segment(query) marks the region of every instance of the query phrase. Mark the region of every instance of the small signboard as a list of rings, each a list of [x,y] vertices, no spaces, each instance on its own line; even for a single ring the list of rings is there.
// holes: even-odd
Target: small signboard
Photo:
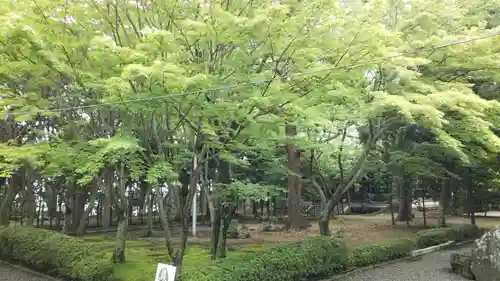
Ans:
[[[176,267],[172,265],[158,263],[155,281],[174,281],[175,279],[176,271]]]

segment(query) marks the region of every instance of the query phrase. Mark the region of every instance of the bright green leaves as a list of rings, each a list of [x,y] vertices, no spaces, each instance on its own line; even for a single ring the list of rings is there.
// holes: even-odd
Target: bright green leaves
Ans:
[[[177,178],[178,176],[174,171],[172,166],[170,163],[166,162],[158,162],[148,169],[147,174],[147,180],[150,184],[154,185],[159,184],[166,181],[166,180],[171,181]]]

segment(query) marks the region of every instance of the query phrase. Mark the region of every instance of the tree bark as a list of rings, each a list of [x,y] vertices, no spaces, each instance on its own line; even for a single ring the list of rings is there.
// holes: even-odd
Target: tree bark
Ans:
[[[17,180],[18,176],[16,175],[12,175],[11,179],[10,179],[8,184],[6,186],[6,194],[4,198],[0,207],[0,225],[3,226],[9,226],[10,224],[10,214],[12,206],[19,189],[19,181]]]
[[[153,208],[152,195],[152,191],[148,186],[148,190],[146,193],[145,198],[145,202],[147,214],[146,228],[145,226],[143,237],[151,237],[153,234]]]
[[[95,202],[97,198],[98,192],[98,186],[99,184],[97,179],[95,179],[92,183],[90,191],[90,196],[87,208],[85,209],[80,218],[79,221],[78,227],[76,231],[76,236],[80,236],[84,235],[86,228],[87,224],[87,220],[89,216],[95,205]]]
[[[103,209],[102,226],[104,230],[106,230],[110,228],[111,224],[111,211],[112,199],[113,177],[113,172],[112,170],[108,170],[104,172],[104,192]]]
[[[303,229],[308,227],[308,223],[302,216],[300,212],[301,190],[301,165],[300,152],[294,143],[291,143],[286,146],[288,157],[288,167],[289,171],[288,180],[288,204],[287,208],[288,212],[288,222],[287,224],[289,228],[298,230]],[[297,129],[295,125],[287,124],[285,127],[285,132],[287,136],[297,136]]]
[[[447,178],[442,180],[442,186],[440,194],[439,203],[438,227],[446,227],[446,216],[448,208],[449,203],[450,183],[450,179]]]
[[[119,179],[119,184],[115,193],[115,205],[117,212],[118,223],[115,243],[115,247],[113,252],[112,259],[113,263],[121,263],[125,262],[126,233],[128,221],[128,201],[126,197],[125,169],[125,164],[120,162]]]
[[[368,144],[363,153],[357,161],[352,170],[351,174],[348,178],[348,182],[346,184],[340,183],[336,188],[335,192],[332,194],[325,207],[321,212],[319,222],[320,234],[324,236],[330,236],[329,226],[329,222],[330,216],[334,208],[340,201],[344,193],[348,191],[360,177],[364,169],[364,165],[368,156],[368,154],[371,149],[371,144]]]
[[[76,194],[73,198],[72,217],[71,231],[74,235],[76,233],[80,222],[80,220],[83,215],[85,211],[85,204],[88,196],[87,191],[80,190],[76,190]]]
[[[411,178],[409,175],[403,174],[400,179],[399,184],[401,189],[399,201],[398,218],[399,221],[404,221],[408,224],[412,219],[412,195]]]

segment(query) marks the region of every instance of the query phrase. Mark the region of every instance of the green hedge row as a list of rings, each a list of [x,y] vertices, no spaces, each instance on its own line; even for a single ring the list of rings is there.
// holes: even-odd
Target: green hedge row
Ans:
[[[448,241],[463,241],[479,237],[483,233],[477,226],[473,225],[456,225],[451,227],[429,229],[420,231],[417,233],[417,237],[416,244],[417,248],[424,248],[437,245],[444,243]]]
[[[18,226],[5,228],[0,230],[0,258],[6,260],[23,264],[29,267],[49,274],[66,278],[71,280],[86,281],[106,281],[111,279],[112,271],[112,263],[90,247],[81,240],[51,231],[42,229]]]
[[[285,243],[253,253],[249,253],[243,256],[228,257],[222,260],[215,261],[202,266],[198,265],[193,265],[197,268],[191,268],[188,264],[183,268],[182,280],[211,281],[259,281],[263,280],[270,281],[296,281],[316,278],[327,277],[345,270],[348,265],[348,253],[347,249],[343,243],[331,237],[315,237],[313,238],[308,238],[300,242],[290,243]]]
[[[407,239],[399,239],[390,241],[368,244],[359,246],[353,249],[349,259],[350,265],[356,267],[365,266],[382,262],[392,260],[409,256],[411,252],[414,248],[414,241]]]
[[[318,237],[308,238],[299,242],[285,243],[272,247],[253,252],[241,253],[216,261],[209,261],[205,257],[197,263],[192,260],[183,266],[182,279],[188,281],[299,281],[327,277],[343,271],[349,267],[359,267],[409,256],[413,249],[427,247],[443,243],[450,240],[461,241],[477,237],[482,233],[477,227],[470,225],[459,225],[451,227],[423,230],[418,232],[416,241],[405,239],[401,239],[359,246],[349,251],[343,242],[331,237]],[[40,271],[78,281],[110,281],[112,273],[112,265],[110,261],[79,239],[70,237],[47,230],[23,227],[11,227],[0,231],[0,258],[19,262]]]

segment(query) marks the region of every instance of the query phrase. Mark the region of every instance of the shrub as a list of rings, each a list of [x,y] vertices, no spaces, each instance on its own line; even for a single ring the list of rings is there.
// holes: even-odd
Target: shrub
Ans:
[[[71,237],[47,230],[28,227],[17,226],[8,228],[0,232],[0,258],[7,260],[21,263],[27,266],[40,271],[74,280],[97,281],[105,281],[111,279],[112,271],[112,265],[110,261],[105,259],[99,252],[84,244],[83,240]]]
[[[437,245],[444,243],[448,241],[463,241],[481,236],[481,230],[477,226],[468,224],[464,224],[460,225],[455,225],[451,227],[437,228],[419,231],[417,234],[417,248],[424,248]]]
[[[348,263],[348,259],[347,250],[344,244],[331,237],[315,237],[313,238],[308,238],[302,241],[293,243],[286,243],[259,251],[246,253],[242,255],[228,256],[227,258],[207,263],[202,266],[197,263],[195,268],[188,265],[184,268],[182,276],[183,280],[190,281],[258,281],[264,280],[269,281],[285,281],[304,280],[310,278],[325,277],[341,271],[345,269]]]
[[[483,233],[483,231],[479,229],[476,225],[466,224],[463,224],[459,225],[455,225],[451,227],[450,232],[450,240],[457,241],[464,241],[477,238],[481,236]]]
[[[422,230],[418,232],[417,233],[417,238],[416,242],[417,248],[424,248],[448,242],[450,239],[450,230],[447,228],[436,228],[432,229]]]
[[[350,265],[358,267],[361,266],[365,266],[377,263],[396,259],[408,256],[411,252],[414,246],[414,244],[411,240],[403,239],[389,241],[369,244],[359,246],[354,248],[349,259]]]

